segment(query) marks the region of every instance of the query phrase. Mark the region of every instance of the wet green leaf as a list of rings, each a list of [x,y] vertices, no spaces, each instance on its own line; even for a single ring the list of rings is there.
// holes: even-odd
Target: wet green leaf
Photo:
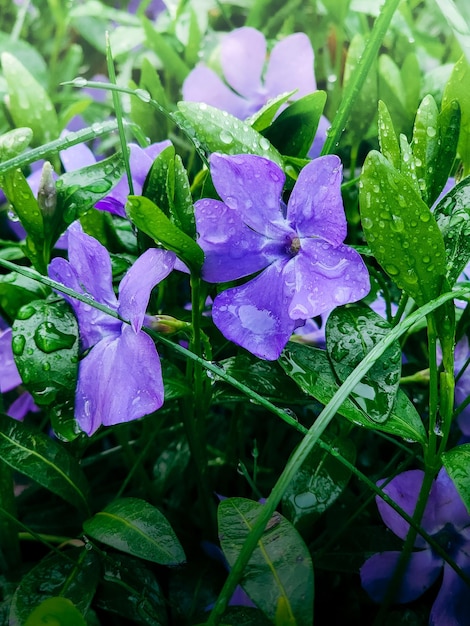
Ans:
[[[383,318],[368,307],[356,305],[335,308],[329,316],[326,325],[326,340],[327,350],[334,370],[340,382],[344,382],[349,375],[377,343],[389,334],[391,327]],[[387,420],[393,408],[398,390],[401,372],[401,346],[397,339],[374,364],[367,374],[351,393],[351,398],[373,421],[382,422]]]
[[[44,601],[38,606],[34,610],[30,615],[23,626],[42,626],[42,624],[51,624],[54,626],[88,626],[82,614],[77,609],[71,601],[62,597],[54,597]]]
[[[20,422],[16,421],[5,415],[0,415],[0,458],[16,470],[25,475],[73,505],[84,511],[88,511],[88,483],[76,459],[69,454],[63,446],[56,441]]]
[[[466,443],[458,446],[444,453],[442,458],[444,466],[452,480],[467,509],[470,514],[470,444]]]
[[[368,243],[377,260],[393,281],[420,305],[440,295],[445,274],[445,251],[443,239],[432,213],[405,176],[393,168],[389,161],[377,151],[371,151],[366,158],[361,175],[359,198],[363,230]]]
[[[192,139],[196,145],[208,153],[219,152],[226,154],[254,154],[262,156],[276,163],[282,168],[283,164],[282,157],[269,141],[249,125],[221,110],[203,103],[185,102],[178,102],[178,111],[172,115],[175,121]]]
[[[26,304],[36,300],[45,298],[50,292],[49,288],[44,286],[38,281],[26,277],[16,272],[11,272],[0,276],[0,306],[3,310],[11,319],[15,319],[20,308]]]
[[[400,169],[401,155],[400,148],[391,117],[386,105],[383,101],[379,101],[378,108],[378,137],[381,151],[384,156],[388,159],[395,169]]]
[[[17,128],[7,132],[0,136],[0,161],[5,161],[18,155],[24,151],[30,144],[34,135],[30,128],[25,127],[23,128]]]
[[[331,454],[317,446],[312,451],[297,473],[294,479],[286,491],[282,500],[283,510],[288,518],[300,531],[310,529],[315,520],[331,506],[343,492],[351,476],[351,471],[338,460],[337,456],[341,456],[354,465],[356,454],[355,444],[353,440],[323,435],[323,439],[331,446],[336,455]]]
[[[447,84],[443,95],[442,110],[453,101],[456,100],[460,106],[461,116],[461,121],[458,145],[458,152],[464,164],[465,174],[468,174],[470,170],[470,93],[466,86],[470,80],[470,63],[463,55],[455,65],[450,78]]]
[[[69,550],[62,555],[54,553],[44,558],[23,577],[13,596],[10,611],[10,626],[22,626],[35,607],[46,600],[56,596],[60,596],[72,603],[81,614],[86,614],[95,593],[98,584],[100,572],[100,564],[96,553],[83,549]],[[64,626],[68,626],[68,621],[60,622]]]
[[[154,51],[160,60],[165,71],[169,77],[173,77],[177,80],[179,84],[182,84],[190,70],[188,66],[184,61],[180,52],[172,43],[179,44],[177,38],[171,39],[156,30],[150,20],[144,18],[143,22],[146,38],[146,43],[149,48]]]
[[[288,102],[291,96],[295,94],[295,90],[281,94],[276,97],[271,99],[260,109],[251,116],[245,120],[246,123],[251,125],[254,130],[261,132],[269,127],[282,105]]]
[[[328,403],[339,388],[336,376],[325,351],[315,348],[290,342],[281,355],[279,362],[288,375],[298,384],[301,389],[315,398],[324,405]],[[386,432],[414,442],[426,443],[426,435],[424,427],[420,417],[414,406],[403,391],[399,390],[395,404],[387,421],[383,423],[374,422],[361,407],[354,403],[348,398],[339,409],[338,413],[357,425]]]
[[[174,224],[170,220],[159,207],[146,197],[140,196],[129,196],[126,209],[132,222],[143,232],[168,249],[174,251],[181,260],[195,273],[199,273],[204,260],[204,254],[202,250],[196,242]]]
[[[185,562],[185,555],[182,547],[168,521],[159,510],[143,500],[135,498],[122,498],[111,503],[103,510],[84,522],[83,527],[85,533],[94,539],[134,556],[163,565],[173,565]]]
[[[400,134],[399,140],[401,155],[400,171],[402,175],[406,177],[408,181],[413,188],[415,192],[421,196],[421,192],[418,181],[416,169],[415,159],[411,147],[408,143],[406,136],[402,134]]]
[[[5,52],[1,55],[3,74],[7,82],[9,97],[8,109],[17,127],[30,127],[33,132],[32,145],[37,146],[57,138],[59,134],[59,126],[56,112],[46,91],[20,61],[12,54]]]
[[[67,303],[62,300],[51,302],[36,300],[25,305],[18,312],[13,327],[12,350],[18,370],[24,384],[38,405],[50,405],[58,400],[63,401],[74,393],[77,378],[79,345],[78,338],[78,325],[75,317]]]
[[[170,132],[168,119],[160,113],[153,107],[139,98],[134,98],[130,99],[132,120],[141,128],[146,137],[149,137],[152,142],[162,141],[168,138]],[[157,102],[166,109],[168,109],[168,103],[166,94],[161,82],[159,75],[154,65],[148,58],[144,57],[142,61],[141,73],[139,85],[139,89],[148,92],[151,98]]]
[[[247,593],[265,614],[276,623],[303,626],[311,625],[313,618],[313,568],[310,555],[301,537],[290,522],[275,511],[267,526],[243,573],[241,584]],[[248,534],[253,527],[263,505],[244,498],[228,498],[221,501],[218,508],[218,522],[221,547],[231,567],[237,558]]]
[[[434,210],[435,218],[443,236],[447,259],[447,278],[451,286],[454,284],[470,259],[470,178],[465,178],[447,193]]]
[[[305,157],[311,148],[326,100],[326,91],[316,91],[295,101],[282,112],[274,121],[269,128],[265,130],[264,135],[279,152],[284,155],[299,157]]]
[[[439,149],[434,162],[429,168],[433,167],[433,172],[428,170],[429,178],[428,188],[429,194],[429,203],[433,204],[438,197],[445,185],[452,171],[457,152],[459,137],[461,115],[460,106],[456,100],[443,107],[438,117]]]

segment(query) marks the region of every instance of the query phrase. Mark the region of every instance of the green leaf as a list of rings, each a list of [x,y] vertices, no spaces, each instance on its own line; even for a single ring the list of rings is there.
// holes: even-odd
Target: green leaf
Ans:
[[[316,91],[297,100],[287,107],[264,133],[271,143],[282,154],[298,157],[305,157],[311,148],[326,100],[326,91]]]
[[[18,310],[24,305],[36,300],[45,298],[50,292],[49,288],[38,281],[26,277],[16,272],[11,272],[7,274],[0,275],[0,308],[12,319],[17,318]]]
[[[44,601],[38,606],[34,610],[30,615],[23,626],[41,626],[44,624],[51,624],[54,626],[88,626],[82,614],[76,608],[70,600],[62,597],[54,597]]]
[[[164,140],[168,138],[170,132],[168,119],[160,113],[153,107],[139,98],[134,97],[130,99],[132,120],[141,128],[146,137],[149,137],[152,142],[156,142]],[[154,66],[148,58],[144,57],[142,60],[141,73],[139,88],[149,93],[151,98],[157,102],[167,110],[169,107],[166,95],[158,74]]]
[[[345,438],[324,436],[323,438],[334,450],[335,456],[317,446],[312,451],[298,472],[286,491],[282,500],[283,510],[290,521],[301,531],[306,531],[311,528],[316,519],[330,507],[343,492],[351,476],[351,471],[338,460],[337,456],[341,456],[354,464],[356,456],[356,450],[353,441]]]
[[[143,559],[164,565],[173,565],[185,562],[185,555],[182,547],[168,521],[159,510],[141,499],[133,498],[125,498],[114,501],[103,510],[84,522],[83,527],[85,533],[94,539],[124,552]]]
[[[202,250],[194,240],[172,223],[160,208],[150,200],[142,196],[129,196],[126,208],[130,218],[137,228],[170,250],[174,251],[181,260],[195,273],[199,273],[204,260],[204,254]]]
[[[357,305],[335,308],[329,316],[326,325],[326,340],[327,350],[334,370],[340,382],[344,382],[349,375],[373,347],[390,332],[391,326],[383,318],[368,307]],[[387,420],[393,408],[398,390],[401,372],[401,346],[397,340],[371,368],[369,372],[351,393],[351,398],[373,421],[382,422]]]
[[[445,250],[442,236],[433,216],[408,179],[395,169],[383,155],[376,151],[370,151],[366,158],[361,175],[359,197],[363,230],[368,243],[378,262],[393,281],[420,305],[432,300],[440,294],[445,274]]]
[[[468,4],[462,0],[441,0],[437,5],[447,21],[460,45],[467,60],[470,64],[470,28]]]
[[[43,300],[37,300],[23,306],[18,312],[13,327],[12,349],[17,367],[24,384],[38,405],[49,405],[57,401],[61,401],[74,393],[77,378],[79,345],[78,338],[78,325],[75,317],[68,304],[62,300],[50,303]]]
[[[169,39],[155,29],[153,25],[148,19],[144,18],[143,22],[146,38],[146,43],[149,49],[153,50],[160,60],[166,74],[170,77],[174,77],[180,85],[184,80],[189,73],[190,69],[187,64],[183,61],[182,56],[171,44]],[[175,38],[173,41],[177,41]]]
[[[116,555],[109,552],[104,563],[104,580],[100,585],[94,603],[100,609],[119,615],[120,619],[127,618],[131,623],[144,624],[151,626],[167,626],[167,613],[165,598],[153,572],[146,568],[142,562],[124,555]]]
[[[43,602],[56,596],[60,596],[75,606],[75,610],[85,615],[89,608],[98,585],[100,570],[100,564],[96,553],[84,549],[68,550],[63,555],[54,553],[42,559],[23,577],[13,596],[10,611],[10,626],[22,626],[35,607]],[[59,622],[68,626],[68,622]],[[37,622],[39,624],[48,622]]]
[[[57,138],[59,134],[59,126],[56,112],[46,91],[20,61],[10,53],[4,52],[1,57],[3,73],[8,85],[9,99],[8,107],[16,127],[30,127],[33,132],[33,145],[37,146]]]
[[[434,216],[443,236],[447,259],[447,278],[451,286],[455,283],[470,259],[470,178],[465,178],[447,193],[434,210]]]
[[[226,154],[254,154],[262,156],[276,163],[282,168],[283,164],[282,157],[269,141],[249,125],[221,110],[203,103],[185,102],[178,102],[178,112],[171,114],[178,126],[192,139],[196,146],[201,147],[208,153],[219,152]]]
[[[400,169],[401,157],[400,148],[391,117],[387,107],[383,101],[379,101],[378,106],[378,137],[381,151],[384,157],[388,159],[395,169]]]
[[[292,91],[290,92],[283,93],[273,98],[269,99],[265,105],[244,121],[247,123],[251,125],[254,130],[261,132],[269,127],[281,106],[287,102],[297,91]]]
[[[469,513],[470,513],[470,444],[466,443],[458,446],[444,453],[442,457],[443,463]]]
[[[323,404],[327,405],[339,387],[335,374],[325,351],[312,347],[289,342],[287,346],[281,355],[279,362],[288,375],[298,384],[301,389],[315,398]],[[338,413],[356,425],[389,433],[414,442],[426,443],[426,433],[420,417],[413,405],[404,392],[399,390],[394,407],[387,421],[383,423],[374,422],[361,407],[352,402],[349,398],[341,405]]]
[[[461,114],[461,122],[458,146],[458,153],[464,164],[464,172],[466,176],[470,171],[470,95],[469,91],[466,87],[470,80],[470,63],[463,55],[455,65],[450,78],[446,86],[443,96],[442,105],[442,109],[449,105],[452,101],[456,100],[460,106]]]
[[[435,161],[431,166],[435,174],[431,177],[432,172],[428,171],[430,180],[428,184],[429,196],[429,203],[433,204],[438,197],[445,185],[452,171],[457,152],[459,137],[461,114],[460,107],[457,101],[453,101],[441,109],[438,118],[438,130],[440,141],[438,141],[439,149]]]
[[[88,488],[87,481],[76,459],[69,454],[61,444],[47,436],[34,430],[25,424],[14,420],[6,415],[0,415],[0,458],[13,468],[41,485],[83,511],[88,512],[88,502],[87,498]]]
[[[16,128],[0,136],[0,161],[5,161],[18,155],[24,151],[30,144],[33,137],[32,129],[24,127],[26,128]]]
[[[305,626],[312,624],[313,618],[313,568],[310,555],[301,537],[292,525],[276,511],[267,526],[243,573],[240,583],[251,598],[268,617],[278,624],[286,624]],[[263,505],[244,498],[228,498],[221,501],[218,508],[218,523],[221,546],[230,566],[234,564],[242,548],[244,541],[253,527]]]

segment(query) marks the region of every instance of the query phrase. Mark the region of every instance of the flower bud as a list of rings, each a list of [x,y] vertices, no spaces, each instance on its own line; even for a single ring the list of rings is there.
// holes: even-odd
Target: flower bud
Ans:
[[[46,161],[43,166],[41,177],[39,185],[37,198],[39,206],[44,216],[51,217],[55,212],[57,201],[57,197],[56,184],[53,176],[54,170],[50,162]]]
[[[168,315],[145,315],[145,325],[151,329],[163,334],[173,334],[189,327],[191,325],[187,322],[185,322]]]

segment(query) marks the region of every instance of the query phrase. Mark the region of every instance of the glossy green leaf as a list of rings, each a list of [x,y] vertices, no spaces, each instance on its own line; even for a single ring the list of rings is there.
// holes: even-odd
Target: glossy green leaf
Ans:
[[[170,131],[169,124],[169,120],[146,102],[139,98],[134,97],[130,99],[131,111],[132,120],[141,128],[146,137],[149,137],[152,142],[162,141],[168,138]],[[138,88],[148,93],[152,99],[159,103],[163,108],[168,109],[168,103],[166,94],[161,82],[159,75],[153,63],[145,56],[142,61],[140,81]]]
[[[325,351],[315,348],[290,342],[281,355],[279,362],[288,375],[298,384],[301,389],[315,398],[324,405],[328,403],[339,388],[336,376]],[[414,406],[403,391],[399,390],[396,400],[391,413],[387,421],[383,423],[374,422],[360,406],[354,403],[348,398],[342,405],[338,412],[356,425],[385,432],[399,436],[406,440],[422,443],[426,443],[426,433],[421,419]]]
[[[383,318],[368,307],[354,305],[346,307],[338,307],[331,312],[326,323],[326,346],[334,370],[340,382],[344,381],[372,348],[382,339],[389,334],[391,327]],[[398,390],[401,372],[401,346],[397,340],[371,368],[369,372],[351,393],[351,397],[374,421],[383,422],[387,420],[392,410]]]
[[[466,443],[458,446],[444,453],[442,458],[444,466],[446,469],[470,514],[470,444]]]
[[[30,128],[25,127],[23,128],[16,128],[0,136],[0,161],[4,161],[20,154],[30,145],[34,134]]]
[[[9,97],[8,109],[17,127],[30,127],[33,132],[32,144],[36,146],[57,138],[59,134],[59,126],[56,112],[46,91],[20,61],[12,54],[5,52],[1,55],[3,74],[7,82]]]
[[[243,573],[240,583],[251,598],[274,623],[302,626],[311,625],[313,618],[313,568],[310,555],[301,537],[290,522],[276,511],[267,526]],[[218,508],[218,524],[221,547],[230,566],[234,564],[241,550],[246,537],[253,527],[263,505],[244,498],[228,498],[221,501]]]
[[[428,186],[429,198],[429,204],[433,204],[438,197],[445,185],[452,171],[457,152],[459,138],[461,115],[460,106],[456,100],[443,107],[438,117],[439,147],[434,163],[429,166],[433,168],[433,171],[428,170],[429,178]]]
[[[400,169],[401,155],[400,148],[391,117],[387,107],[383,101],[379,101],[378,106],[378,138],[381,151],[384,157],[388,159],[395,169]]]
[[[470,92],[466,87],[470,80],[470,62],[463,55],[455,65],[450,78],[447,84],[443,95],[442,110],[453,101],[456,100],[460,106],[461,116],[461,121],[458,145],[458,152],[464,164],[465,176],[470,172]]]
[[[54,597],[44,601],[38,606],[34,610],[30,615],[23,626],[41,626],[44,624],[51,624],[54,626],[88,626],[82,614],[77,609],[70,600],[62,597]]]
[[[327,510],[338,498],[344,490],[351,476],[351,471],[340,462],[337,457],[341,456],[354,465],[356,454],[355,443],[350,439],[323,436],[323,440],[331,446],[335,454],[333,455],[318,447],[314,448],[302,466],[289,486],[282,499],[283,511],[290,521],[301,531],[309,529],[319,516]]]
[[[445,274],[445,250],[442,236],[432,214],[406,177],[396,170],[385,157],[376,151],[371,151],[366,158],[361,175],[359,197],[363,230],[368,243],[377,260],[393,281],[420,305],[424,304],[440,294]]]
[[[126,209],[130,218],[137,228],[168,249],[174,251],[181,260],[194,272],[199,273],[204,260],[204,254],[202,250],[196,242],[174,224],[170,220],[159,207],[150,200],[142,196],[129,196]]]
[[[406,177],[408,181],[416,193],[421,197],[421,192],[417,176],[415,158],[413,154],[412,149],[408,142],[407,138],[404,134],[400,134],[399,140],[401,155],[400,171],[403,176]]]
[[[79,345],[78,336],[78,325],[75,317],[68,304],[62,300],[50,303],[43,300],[36,300],[22,307],[18,312],[13,327],[12,350],[18,370],[24,384],[38,405],[49,405],[57,401],[61,401],[74,393],[77,378]]]
[[[295,91],[291,91],[279,95],[274,98],[268,100],[268,102],[260,109],[251,116],[245,120],[246,123],[251,125],[254,130],[261,132],[269,127],[279,110],[281,106],[288,102],[291,96],[295,94]]]
[[[413,131],[412,146],[417,178],[419,182],[419,190],[424,201],[430,206],[430,198],[429,189],[432,178],[433,170],[437,155],[439,151],[439,132],[438,121],[439,113],[438,108],[433,97],[428,94],[422,101],[417,111]]]
[[[133,498],[122,498],[111,503],[103,510],[84,522],[83,527],[85,533],[94,539],[124,552],[143,559],[164,565],[173,565],[183,563],[186,558],[182,547],[165,516],[156,508],[141,499]]]
[[[0,415],[0,457],[4,462],[81,510],[88,511],[88,484],[77,460],[69,454],[63,446],[51,438],[5,415]]]
[[[99,581],[100,569],[100,564],[96,553],[83,549],[69,550],[62,555],[54,553],[40,560],[22,579],[13,596],[9,616],[11,626],[23,626],[33,609],[45,601],[59,595],[71,603],[80,614],[85,614],[90,606]],[[68,622],[59,622],[65,626],[68,626]]]
[[[269,141],[249,125],[221,110],[203,103],[185,102],[178,102],[178,111],[172,115],[175,121],[192,139],[196,146],[200,147],[208,153],[219,152],[226,154],[254,154],[262,156],[276,163],[281,167],[283,166],[282,157]]]
[[[156,30],[153,25],[148,19],[144,18],[143,22],[146,38],[146,42],[148,47],[155,52],[161,62],[165,72],[170,77],[174,77],[180,85],[189,73],[190,69],[184,61],[180,52],[173,44],[180,45],[176,38],[171,39]]]
[[[311,148],[326,100],[326,91],[316,91],[295,101],[278,116],[264,134],[271,143],[281,154],[296,157],[305,157]]]
[[[50,292],[49,288],[45,286],[38,281],[27,278],[16,272],[11,272],[7,274],[0,275],[0,306],[5,313],[12,319],[16,319],[19,308],[35,300],[45,298]]]
[[[434,210],[435,219],[443,235],[447,258],[447,278],[451,286],[455,283],[470,259],[470,178],[465,178],[447,193]]]
[[[150,626],[167,626],[167,610],[163,593],[156,579],[155,574],[140,561],[124,555],[116,555],[109,552],[104,563],[104,579],[99,588],[94,603],[99,608],[105,611],[119,615],[121,619],[126,618],[133,623],[144,624]]]

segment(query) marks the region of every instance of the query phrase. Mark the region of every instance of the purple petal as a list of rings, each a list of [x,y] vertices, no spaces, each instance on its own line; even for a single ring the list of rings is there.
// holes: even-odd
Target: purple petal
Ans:
[[[410,516],[412,516],[417,502],[424,475],[423,470],[408,470],[394,477],[387,485],[383,487],[383,491]],[[376,500],[378,509],[384,523],[401,539],[405,539],[409,529],[409,524],[396,512],[377,495]],[[414,546],[423,548],[426,544],[422,538],[418,536]],[[423,519],[423,530],[428,531]],[[379,481],[379,485],[385,481]]]
[[[326,117],[322,115],[320,119],[314,139],[311,147],[309,151],[307,156],[311,159],[315,159],[321,156],[320,155],[327,137],[327,133],[331,125],[330,121]]]
[[[0,332],[0,392],[5,393],[13,389],[22,383],[22,381],[15,363],[12,348],[12,328],[8,328]]]
[[[262,359],[271,360],[277,359],[294,330],[296,325],[294,321],[288,316],[288,305],[292,294],[288,285],[292,283],[292,272],[289,263],[281,262],[275,262],[255,278],[241,286],[229,289],[221,293],[215,298],[212,311],[214,322],[226,338],[241,346]]]
[[[27,392],[24,392],[11,404],[6,412],[8,416],[19,421],[23,421],[24,417],[30,412],[37,412],[40,410],[35,403],[33,398],[31,394]]]
[[[316,83],[314,71],[314,52],[308,36],[303,33],[295,33],[287,37],[275,45],[270,56],[265,77],[265,87],[269,97],[274,97],[284,92],[298,90],[292,98],[296,99],[316,91]]]
[[[198,102],[202,102],[219,109],[223,110],[240,119],[244,119],[250,115],[250,103],[233,92],[214,71],[207,67],[200,65],[189,73],[184,82],[182,89],[183,99],[187,101]]]
[[[255,231],[268,237],[284,239],[291,232],[281,211],[281,196],[285,178],[283,171],[274,162],[259,156],[246,154],[230,156],[214,153],[210,159],[211,173],[214,185],[219,195],[224,202],[228,206],[238,212],[243,222]]]
[[[123,277],[119,287],[119,314],[125,319],[130,321],[135,332],[140,331],[150,296],[151,290],[171,272],[174,266],[175,254],[171,252],[154,248],[150,248],[141,255]]]
[[[87,435],[92,435],[101,424],[107,426],[130,421],[153,412],[162,406],[164,393],[160,361],[155,345],[151,338],[143,332],[135,333],[129,325],[123,324],[122,332],[118,338],[107,337],[94,346],[87,356],[80,363],[75,405],[76,417],[80,427]]]
[[[359,254],[354,250],[342,244],[336,248],[325,242],[318,239],[301,239],[301,251],[293,259],[295,270],[295,292],[289,308],[289,312],[292,319],[307,319],[331,310],[339,305],[357,301],[366,296],[370,288],[368,272]]]
[[[261,88],[261,77],[266,58],[266,41],[262,32],[250,27],[241,27],[224,36],[221,44],[220,55],[222,70],[227,83],[238,93],[247,99],[256,98]]]
[[[440,590],[432,607],[429,624],[431,626],[462,626],[469,623],[470,607],[469,590],[467,585],[451,567],[445,564],[442,584]],[[469,562],[467,562],[466,574],[470,573]]]
[[[397,595],[397,602],[404,603],[413,601],[424,593],[437,579],[442,568],[442,559],[435,557],[430,549],[417,552],[412,552]],[[389,584],[401,553],[393,551],[374,554],[365,562],[360,571],[361,581],[362,586],[375,602],[383,601]]]
[[[195,214],[198,236],[198,243],[205,252],[205,260],[203,268],[203,278],[209,282],[222,282],[229,281],[244,277],[259,271],[283,254],[283,245],[268,238],[251,229],[243,222],[239,212],[216,200],[205,199],[195,202]]]
[[[60,152],[60,158],[66,172],[68,172],[92,165],[97,162],[93,153],[83,142]],[[65,136],[69,133],[62,133],[61,136]]]
[[[342,165],[337,155],[328,155],[312,161],[302,169],[288,202],[287,215],[287,220],[295,225],[299,236],[310,236],[321,237],[336,247],[345,240],[347,227],[341,194]]]
[[[423,526],[431,535],[443,528],[447,523],[451,522],[456,529],[461,529],[470,525],[470,517],[464,504],[453,482],[447,473],[443,466],[432,486],[427,506],[423,518]]]

